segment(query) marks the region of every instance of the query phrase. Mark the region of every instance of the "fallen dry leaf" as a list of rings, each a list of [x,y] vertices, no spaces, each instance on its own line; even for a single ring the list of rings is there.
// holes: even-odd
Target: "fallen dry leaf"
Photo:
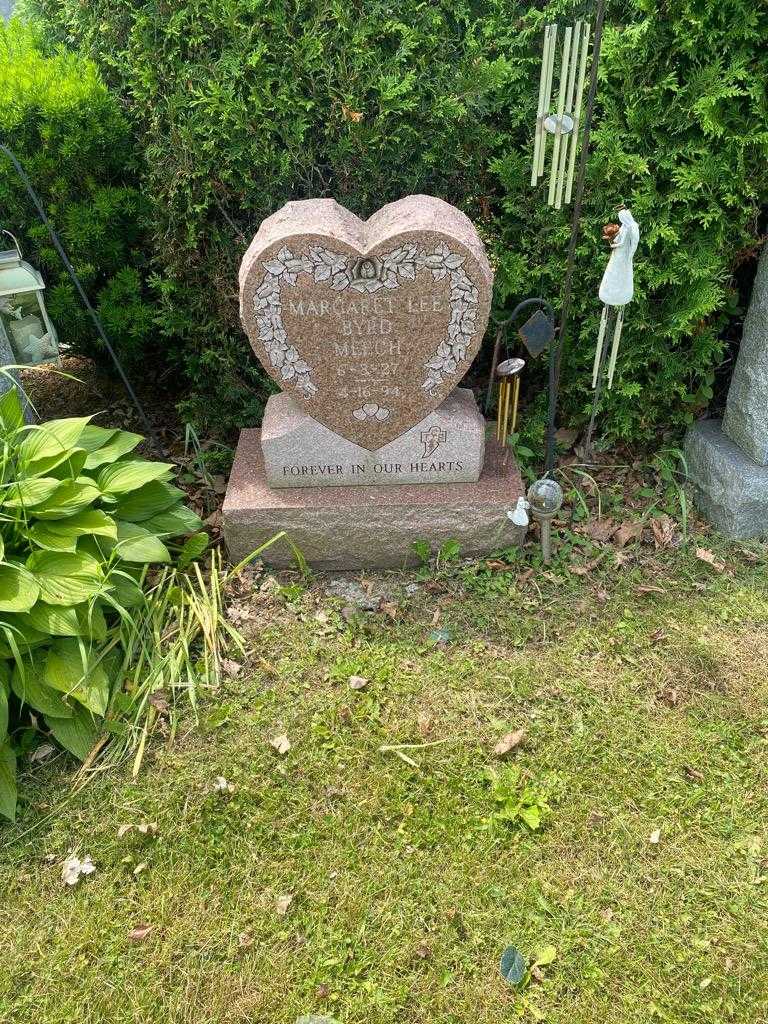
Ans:
[[[364,114],[354,110],[345,104],[342,104],[342,114],[345,119],[354,123],[358,123],[362,121]]]
[[[253,945],[254,939],[253,935],[249,932],[245,931],[240,933],[238,937],[238,944],[239,948],[244,949],[250,948]]]
[[[600,557],[595,559],[591,560],[582,565],[569,565],[569,570],[573,575],[580,576],[585,576],[590,574],[598,565],[600,561]]]
[[[235,787],[223,776],[217,776],[212,785],[213,791],[222,794],[229,794],[234,792]]]
[[[276,911],[279,916],[286,916],[290,907],[294,900],[294,894],[286,894],[277,898],[275,902],[275,907]]]
[[[92,874],[96,869],[90,855],[86,855],[82,860],[75,855],[70,855],[63,861],[62,868],[61,877],[64,884],[71,886],[76,886],[82,877]]]
[[[290,750],[292,745],[287,735],[285,734],[279,734],[270,739],[270,744],[272,747],[278,754],[283,755],[287,754]]]
[[[379,606],[379,612],[380,612],[386,615],[394,621],[398,617],[399,611],[398,605],[393,602],[382,599]]]
[[[434,717],[426,711],[419,714],[417,726],[419,733],[422,737],[426,737],[430,735],[434,726]]]
[[[154,926],[149,924],[139,924],[130,930],[128,934],[129,940],[136,942],[143,941],[153,930]]]
[[[56,748],[51,743],[42,743],[29,754],[29,759],[30,763],[37,763],[46,761],[56,752]]]
[[[495,745],[493,751],[494,755],[500,758],[505,758],[516,749],[524,742],[526,734],[524,729],[518,729],[504,735]]]
[[[431,949],[426,943],[422,942],[416,947],[415,951],[415,955],[419,958],[423,960],[428,960],[431,956]]]
[[[698,559],[710,565],[714,571],[720,573],[724,572],[726,568],[725,563],[718,559],[713,552],[708,549],[697,547],[695,552],[697,559]]]
[[[659,844],[661,836],[661,832],[659,829],[655,829],[650,835],[648,840],[650,844],[655,845]]]
[[[662,515],[651,520],[651,527],[654,538],[655,546],[658,548],[668,547],[674,544],[675,539],[676,523],[667,515]]]
[[[356,675],[350,676],[348,681],[350,689],[355,690],[362,690],[370,683],[368,678]]]
[[[150,696],[149,701],[150,705],[162,716],[168,716],[170,713],[170,705],[162,690]]]
[[[151,822],[145,822],[137,824],[130,823],[121,825],[118,829],[117,834],[118,839],[121,839],[130,833],[135,833],[142,837],[152,837],[157,835],[158,831],[158,827],[157,823]]]
[[[220,664],[223,671],[227,676],[234,678],[239,674],[243,667],[240,663],[228,658],[222,658]]]
[[[641,585],[637,587],[637,592],[639,595],[652,594],[665,594],[668,592],[663,588],[652,585]]]
[[[620,525],[613,536],[613,540],[616,545],[621,548],[625,547],[630,541],[639,539],[643,532],[644,524],[639,521],[626,521]]]
[[[602,519],[592,520],[582,527],[582,532],[591,539],[598,543],[607,543],[619,529],[617,525],[611,518],[604,518]]]

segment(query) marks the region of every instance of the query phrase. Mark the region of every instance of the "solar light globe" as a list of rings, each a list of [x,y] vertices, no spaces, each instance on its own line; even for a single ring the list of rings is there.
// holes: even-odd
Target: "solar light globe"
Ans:
[[[562,489],[556,481],[548,478],[543,478],[533,483],[528,491],[527,498],[533,512],[541,516],[553,516],[563,504],[564,496]]]

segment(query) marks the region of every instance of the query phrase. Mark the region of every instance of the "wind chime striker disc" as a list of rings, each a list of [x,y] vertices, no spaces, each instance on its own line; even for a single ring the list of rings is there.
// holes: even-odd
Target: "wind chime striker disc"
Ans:
[[[574,127],[574,120],[570,115],[566,114],[560,115],[554,114],[546,117],[543,123],[544,129],[550,134],[555,134],[559,123],[561,134],[565,135],[571,133]]]
[[[540,308],[519,328],[518,334],[531,356],[538,357],[550,344],[554,337],[554,324]]]

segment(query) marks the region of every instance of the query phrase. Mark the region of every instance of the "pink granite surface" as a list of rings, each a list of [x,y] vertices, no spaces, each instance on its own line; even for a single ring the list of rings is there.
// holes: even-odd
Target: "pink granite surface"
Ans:
[[[476,483],[416,485],[271,489],[266,483],[259,429],[242,430],[223,508],[224,534],[232,561],[240,560],[283,529],[313,568],[333,570],[384,567],[402,567],[413,562],[412,542],[425,539],[436,547],[448,539],[459,541],[463,555],[482,555],[521,542],[523,532],[513,527],[506,516],[524,490],[515,458],[491,437],[487,442],[483,473]],[[278,566],[294,564],[291,546],[282,540],[263,555],[266,563]]]

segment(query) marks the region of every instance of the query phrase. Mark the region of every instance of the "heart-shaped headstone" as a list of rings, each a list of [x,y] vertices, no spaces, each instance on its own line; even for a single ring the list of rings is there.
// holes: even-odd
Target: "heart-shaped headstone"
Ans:
[[[410,196],[382,208],[365,223],[330,198],[289,203],[262,223],[243,259],[240,270],[241,318],[254,350],[272,378],[302,403],[307,413],[337,433],[373,452],[399,436],[434,410],[460,382],[480,346],[488,319],[493,278],[481,238],[464,213],[432,196]]]

